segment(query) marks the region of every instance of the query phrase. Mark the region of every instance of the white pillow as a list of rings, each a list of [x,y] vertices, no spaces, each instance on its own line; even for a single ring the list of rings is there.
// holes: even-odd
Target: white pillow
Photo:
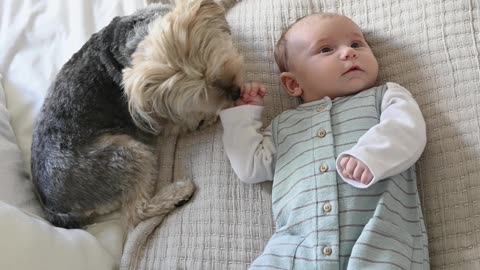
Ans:
[[[2,76],[0,73],[0,159],[0,200],[42,217],[43,214],[33,189],[33,185],[29,178],[29,174],[25,167],[21,152],[19,148],[14,134],[10,124],[10,117],[5,105],[5,97],[2,85]]]
[[[45,221],[0,201],[0,269],[29,270],[35,269],[38,270],[105,270],[118,268],[119,262],[119,257],[113,256],[102,245],[94,236],[83,230],[70,230],[54,227]]]

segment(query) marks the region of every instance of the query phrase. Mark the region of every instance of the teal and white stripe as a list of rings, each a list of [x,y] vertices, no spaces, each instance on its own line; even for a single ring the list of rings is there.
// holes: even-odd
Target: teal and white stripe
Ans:
[[[276,232],[272,237],[261,256],[252,263],[251,269],[429,269],[427,241],[427,237],[416,185],[416,175],[413,167],[401,174],[382,180],[366,189],[358,189],[344,182],[336,171],[336,157],[341,153],[352,148],[363,134],[373,126],[379,123],[382,98],[387,86],[385,85],[361,92],[354,96],[339,98],[332,101],[328,98],[301,105],[294,110],[286,111],[272,121],[272,134],[277,152],[272,194],[273,212],[276,224]]]

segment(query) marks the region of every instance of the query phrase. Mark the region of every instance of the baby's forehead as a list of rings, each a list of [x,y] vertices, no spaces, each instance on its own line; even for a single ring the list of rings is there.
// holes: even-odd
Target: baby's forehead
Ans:
[[[299,20],[297,22],[290,30],[295,30],[295,28],[311,27],[320,22],[323,24],[328,24],[332,27],[338,27],[338,23],[340,22],[347,25],[361,33],[362,32],[360,28],[354,21],[347,17],[343,15],[331,13],[321,13],[317,14],[313,14],[306,16]],[[325,29],[328,30],[329,27]]]
[[[285,36],[287,43],[301,45],[307,45],[315,40],[318,39],[326,39],[339,37],[339,35],[346,34],[350,36],[359,36],[359,38],[363,38],[363,32],[357,24],[347,17],[342,15],[329,13],[327,14],[314,14],[304,17],[296,22],[288,31]]]

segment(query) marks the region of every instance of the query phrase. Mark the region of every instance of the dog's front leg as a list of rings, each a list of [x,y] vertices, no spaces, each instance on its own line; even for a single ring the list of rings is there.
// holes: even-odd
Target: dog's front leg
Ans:
[[[195,186],[191,180],[187,179],[182,179],[169,184],[161,188],[159,192],[154,197],[147,201],[136,201],[140,204],[135,205],[135,212],[133,221],[134,225],[143,220],[153,217],[159,217],[162,219],[176,208],[188,202],[193,195],[195,190]]]

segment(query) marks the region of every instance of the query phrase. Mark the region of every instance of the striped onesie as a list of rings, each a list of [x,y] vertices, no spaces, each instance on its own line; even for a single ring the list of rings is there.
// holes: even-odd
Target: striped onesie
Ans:
[[[262,107],[249,105],[235,107],[222,111],[220,115],[224,129],[224,141],[225,149],[234,170],[241,180],[248,183],[255,183],[273,179],[272,206],[276,230],[263,252],[251,265],[252,269],[429,269],[427,237],[416,185],[416,177],[413,165],[420,156],[426,143],[425,124],[417,104],[408,91],[397,84],[389,83],[360,92],[355,95],[331,100],[327,97],[320,100],[299,105],[296,109],[283,112],[275,118],[266,130],[260,133]],[[344,155],[351,155],[364,162],[375,176],[368,186],[342,177],[337,171],[339,159]]]

